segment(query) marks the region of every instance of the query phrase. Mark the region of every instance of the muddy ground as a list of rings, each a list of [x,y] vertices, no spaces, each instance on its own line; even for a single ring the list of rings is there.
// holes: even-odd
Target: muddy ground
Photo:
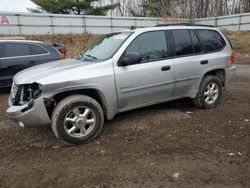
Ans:
[[[7,107],[7,100],[8,90],[0,92],[0,187],[123,187],[195,187],[199,188],[216,187],[236,188],[245,187],[250,187],[250,80],[250,65],[238,65],[238,74],[236,79],[225,92],[223,101],[217,108],[210,110],[199,110],[194,107],[191,100],[185,99],[132,111],[118,115],[113,121],[106,122],[101,135],[91,143],[86,145],[70,147],[59,144],[49,128],[25,129],[16,127],[4,114]],[[186,114],[187,110],[193,114]]]

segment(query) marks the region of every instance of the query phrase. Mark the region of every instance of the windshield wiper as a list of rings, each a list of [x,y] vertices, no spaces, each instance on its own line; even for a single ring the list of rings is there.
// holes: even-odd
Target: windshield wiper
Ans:
[[[99,59],[98,58],[90,55],[89,54],[85,54],[83,55],[95,61]]]

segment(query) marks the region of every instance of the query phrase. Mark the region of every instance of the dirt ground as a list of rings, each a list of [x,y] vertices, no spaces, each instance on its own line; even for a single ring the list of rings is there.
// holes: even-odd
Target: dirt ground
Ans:
[[[8,90],[0,92],[0,187],[155,187],[216,188],[231,188],[250,187],[250,69],[250,65],[238,65],[237,79],[233,82],[225,93],[222,103],[217,108],[210,110],[199,110],[194,107],[191,100],[187,99],[175,101],[128,112],[116,116],[114,120],[105,123],[104,129],[99,137],[89,144],[85,145],[70,147],[59,144],[49,128],[24,129],[16,127],[6,116]]]

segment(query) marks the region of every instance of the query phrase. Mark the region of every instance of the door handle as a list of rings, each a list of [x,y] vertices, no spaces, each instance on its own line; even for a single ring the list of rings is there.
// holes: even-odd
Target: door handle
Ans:
[[[207,60],[203,60],[199,63],[202,65],[208,64],[210,62]]]
[[[164,66],[162,67],[161,68],[162,71],[167,71],[171,69],[171,66]]]

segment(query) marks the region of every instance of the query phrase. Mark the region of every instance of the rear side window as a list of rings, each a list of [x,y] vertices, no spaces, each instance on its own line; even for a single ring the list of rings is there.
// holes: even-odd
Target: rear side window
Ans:
[[[161,60],[169,56],[169,52],[166,41],[165,32],[163,31],[153,31],[155,32],[150,32],[144,33],[137,37],[129,46],[126,51],[126,53],[135,52],[141,54],[142,58],[142,59],[141,63],[153,61]]]
[[[190,35],[188,30],[172,30],[173,37],[175,49],[175,54],[176,56],[180,56],[184,55],[193,54],[193,45],[191,40]]]
[[[47,51],[41,47],[40,46],[31,44],[30,46],[32,50],[32,54],[34,55],[45,54],[49,52]]]
[[[226,43],[225,42],[221,35],[216,31],[212,30],[198,29],[200,30],[197,30],[203,42],[203,51],[206,52],[210,52],[222,50],[225,46]]]
[[[193,45],[193,49],[194,53],[198,53],[202,52],[202,47],[200,42],[198,38],[193,30],[190,30],[190,34],[192,41]]]
[[[29,45],[28,44],[12,43],[9,43],[5,44],[5,57],[12,57],[23,56],[32,55],[31,49]]]

